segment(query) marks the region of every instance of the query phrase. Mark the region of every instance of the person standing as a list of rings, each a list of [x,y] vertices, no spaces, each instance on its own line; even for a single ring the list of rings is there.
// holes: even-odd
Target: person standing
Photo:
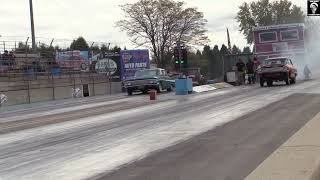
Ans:
[[[2,58],[4,61],[8,61],[9,59],[9,54],[7,50],[5,50],[3,56],[2,54]]]
[[[237,67],[237,69],[239,76],[238,75],[239,79],[240,84],[243,84],[245,79],[245,65],[243,61],[241,60],[243,59],[239,59],[236,65]]]
[[[311,71],[310,70],[307,64],[306,66],[305,64],[304,71],[305,80],[309,80],[310,78]]]
[[[11,51],[10,51],[8,59],[9,59],[9,65],[10,69],[13,69],[13,67],[15,64],[15,56],[13,52]]]
[[[254,57],[253,62],[253,66],[254,74],[253,78],[256,83],[258,79],[259,80],[258,76],[257,71],[260,65],[260,63],[258,59],[256,58],[258,57]]]
[[[246,64],[248,79],[249,84],[253,83],[254,85],[255,83],[255,81],[253,77],[254,77],[254,63],[250,60],[252,59],[249,59],[247,64]]]

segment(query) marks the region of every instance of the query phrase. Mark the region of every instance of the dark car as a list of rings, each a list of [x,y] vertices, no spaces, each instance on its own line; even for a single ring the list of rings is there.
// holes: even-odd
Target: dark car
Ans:
[[[174,87],[174,80],[171,80],[164,69],[156,68],[157,69],[152,69],[138,70],[133,78],[126,80],[123,83],[124,87],[127,91],[128,95],[132,95],[134,91],[135,92],[139,92],[148,93],[148,91],[152,89],[157,91],[159,93],[164,90],[171,91]]]
[[[274,81],[284,81],[287,85],[294,84],[296,83],[297,71],[292,62],[291,59],[284,57],[280,57],[282,58],[274,58],[266,59],[258,70],[258,72],[260,79],[260,83],[261,87],[263,87],[265,82],[266,82],[268,86],[272,86]]]

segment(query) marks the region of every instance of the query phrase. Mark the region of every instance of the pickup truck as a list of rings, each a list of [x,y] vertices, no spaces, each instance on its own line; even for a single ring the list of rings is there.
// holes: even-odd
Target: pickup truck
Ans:
[[[170,79],[170,77],[169,77],[164,69],[157,68],[155,69],[150,69],[140,70],[136,71],[135,75],[133,78],[123,81],[124,88],[125,88],[129,96],[138,91],[143,92],[144,94],[148,93],[149,90],[153,89],[157,91],[159,93],[164,90],[171,91],[172,91],[175,85],[175,81]]]
[[[261,66],[257,71],[259,75],[260,79],[260,86],[263,87],[265,82],[266,82],[268,86],[272,86],[274,81],[283,81],[287,84],[285,85],[296,84],[297,70],[294,66],[291,59],[284,57],[281,57],[277,58],[271,58],[264,60]]]

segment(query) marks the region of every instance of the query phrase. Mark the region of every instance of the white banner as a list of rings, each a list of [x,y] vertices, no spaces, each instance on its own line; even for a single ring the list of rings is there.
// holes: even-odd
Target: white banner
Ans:
[[[2,94],[0,94],[0,103],[1,105],[7,102],[8,101],[8,97],[6,95]]]
[[[77,98],[82,97],[82,90],[79,88],[74,88],[76,89],[72,88],[72,96],[73,98]]]

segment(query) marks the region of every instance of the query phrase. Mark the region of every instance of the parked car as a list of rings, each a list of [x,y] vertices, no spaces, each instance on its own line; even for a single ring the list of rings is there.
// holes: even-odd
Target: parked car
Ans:
[[[206,84],[206,80],[202,74],[201,75],[200,68],[185,68],[183,69],[182,70],[187,77],[192,79],[193,86],[198,86]],[[180,77],[180,73],[178,72],[171,72],[171,76],[169,77],[176,79]]]
[[[294,66],[291,59],[284,57],[281,57],[277,58],[271,58],[264,60],[261,66],[258,70],[258,72],[260,79],[260,83],[261,87],[263,87],[265,82],[266,82],[268,86],[272,86],[274,81],[284,81],[287,85],[294,84],[296,83],[297,71],[297,70]]]
[[[128,95],[132,95],[134,91],[135,92],[142,91],[140,92],[146,93],[150,90],[153,89],[157,91],[159,93],[164,90],[171,91],[172,91],[175,85],[174,80],[171,80],[164,69],[157,68],[155,69],[150,69],[140,70],[136,71],[135,76],[132,78],[124,81],[123,83],[124,87],[127,91]]]

